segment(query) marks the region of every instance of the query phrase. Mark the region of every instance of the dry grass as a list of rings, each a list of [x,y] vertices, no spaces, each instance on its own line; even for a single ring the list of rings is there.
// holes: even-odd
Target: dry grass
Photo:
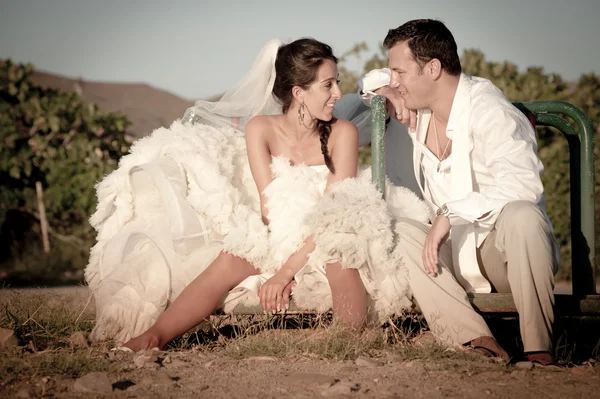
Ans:
[[[223,353],[229,357],[238,358],[245,358],[255,356],[264,356],[285,357],[293,355],[297,355],[337,360],[355,359],[360,355],[383,347],[383,338],[380,332],[369,330],[359,334],[334,326],[327,328],[320,327],[315,329],[305,330],[264,330],[254,334],[250,334],[223,341]]]
[[[26,379],[38,376],[46,376],[59,375],[68,378],[73,378],[78,377],[90,372],[99,371],[111,371],[115,369],[115,365],[106,356],[104,352],[93,348],[87,349],[80,349],[60,348],[38,352],[33,352],[29,350],[18,348],[3,354],[0,358],[0,381],[3,385],[7,385],[22,379]]]
[[[367,328],[360,332],[350,331],[337,322],[324,317],[316,317],[312,324],[311,328],[305,329],[274,328],[261,328],[260,323],[239,330],[235,336],[229,338],[221,337],[219,346],[223,354],[238,359],[260,356],[317,358],[335,361],[346,360],[354,360],[361,356],[373,358],[386,358],[390,356],[402,361],[416,361],[424,364],[428,370],[448,370],[463,369],[470,374],[502,367],[495,361],[488,361],[476,355],[477,361],[473,362],[474,354],[431,341],[424,343],[420,341],[425,326],[421,316],[408,315],[380,327]]]
[[[388,323],[382,327],[368,328],[359,333],[348,331],[326,315],[217,316],[168,345],[167,350],[188,351],[192,349],[210,352],[236,359],[263,356],[282,358],[298,357],[334,360],[353,360],[361,356],[384,358],[392,356],[403,361],[416,361],[427,370],[460,370],[470,375],[491,370],[509,369],[494,362],[483,360],[479,357],[474,361],[473,354],[457,349],[451,349],[433,342],[423,344],[418,340],[426,326],[420,315],[406,315]],[[74,377],[93,371],[116,371],[116,364],[110,360],[108,354],[111,343],[94,344],[87,348],[74,348],[68,338],[75,332],[90,333],[94,322],[94,311],[87,297],[32,291],[16,291],[0,289],[0,327],[14,330],[20,346],[0,353],[0,387],[31,376],[62,375]],[[575,348],[581,342],[561,329],[556,351],[563,363],[575,363]],[[591,356],[599,361],[600,340],[596,339]],[[585,329],[597,329],[598,323]]]
[[[74,296],[51,293],[19,292],[3,288],[0,292],[0,327],[13,330],[19,342],[19,347],[7,349],[0,356],[0,381],[2,385],[7,385],[19,380],[36,376],[61,375],[68,377],[76,377],[92,371],[111,371],[114,367],[107,358],[105,345],[95,345],[88,348],[75,348],[69,342],[69,337],[76,332],[90,332],[94,322],[93,311],[86,305],[89,301]]]
[[[89,297],[82,297],[78,295],[30,291],[17,291],[4,288],[0,292],[0,327],[14,330],[20,344],[33,346],[34,350],[43,350],[67,346],[67,341],[72,333],[80,331],[90,332],[94,322],[94,313],[89,304]]]

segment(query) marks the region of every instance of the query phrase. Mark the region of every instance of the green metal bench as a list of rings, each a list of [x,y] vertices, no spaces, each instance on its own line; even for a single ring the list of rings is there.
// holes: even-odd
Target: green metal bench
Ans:
[[[566,138],[569,144],[570,156],[571,241],[572,245],[572,295],[555,295],[556,313],[572,315],[596,313],[600,315],[600,295],[596,295],[595,281],[594,172],[593,130],[589,120],[580,109],[566,102],[560,101],[533,101],[513,104],[529,118],[534,126],[549,126],[558,129]],[[373,181],[381,192],[385,194],[385,154],[384,141],[386,113],[385,108],[385,97],[378,95],[371,100],[372,118],[372,139],[371,144]],[[500,313],[517,313],[511,294],[475,294],[469,296],[473,305],[479,312]],[[560,115],[566,116],[572,119],[576,127],[571,123]]]

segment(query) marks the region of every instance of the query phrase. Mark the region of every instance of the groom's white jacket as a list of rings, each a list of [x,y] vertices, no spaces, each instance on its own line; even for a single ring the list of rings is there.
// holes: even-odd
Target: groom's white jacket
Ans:
[[[490,292],[490,283],[481,275],[476,256],[476,249],[483,241],[493,226],[502,208],[511,201],[525,200],[537,203],[544,214],[551,229],[551,224],[546,215],[541,178],[543,166],[537,155],[537,146],[535,132],[529,121],[490,80],[462,74],[454,100],[446,132],[447,136],[453,140],[451,167],[451,194],[446,203],[451,213],[452,229],[451,234],[454,267],[457,278],[468,292]],[[424,142],[430,115],[430,110],[420,110],[416,132],[408,134],[413,141]],[[422,179],[419,161],[420,145],[413,145],[413,169],[418,182]],[[361,138],[370,135],[370,129],[361,129]],[[431,204],[433,198],[427,198],[426,193],[420,192]],[[558,245],[554,245],[557,260],[558,258]],[[386,148],[387,153],[393,152],[394,148]],[[441,204],[432,204],[432,208],[438,208]]]

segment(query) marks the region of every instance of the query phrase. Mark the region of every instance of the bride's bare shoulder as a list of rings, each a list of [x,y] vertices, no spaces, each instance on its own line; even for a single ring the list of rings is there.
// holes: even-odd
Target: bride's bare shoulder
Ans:
[[[335,139],[338,137],[353,138],[358,137],[358,130],[354,124],[346,120],[340,119],[336,119],[332,125],[331,138]]]
[[[265,137],[273,133],[278,116],[276,115],[260,115],[254,117],[248,121],[245,128],[245,132],[246,136],[254,136]]]

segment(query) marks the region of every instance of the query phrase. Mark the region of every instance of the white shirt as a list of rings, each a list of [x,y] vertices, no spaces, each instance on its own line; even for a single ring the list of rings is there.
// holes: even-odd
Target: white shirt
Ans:
[[[419,147],[414,151],[414,155],[419,157],[420,169],[420,174],[418,182],[421,192],[431,208],[433,215],[439,206],[434,204],[445,204],[451,197],[451,155],[442,162],[429,150],[424,143],[416,141],[415,146]]]
[[[452,140],[452,157],[445,168],[441,182],[437,166],[439,160],[423,145],[432,113],[428,110],[420,110],[416,132],[410,133],[414,146],[413,158],[415,175],[422,184],[423,196],[434,210],[446,203],[450,212],[451,232],[454,265],[457,278],[469,292],[491,292],[491,285],[481,274],[476,257],[476,249],[483,241],[493,226],[503,207],[511,201],[526,200],[537,203],[544,214],[551,230],[551,224],[545,213],[541,177],[543,166],[537,155],[537,144],[534,130],[528,119],[489,80],[462,74],[452,106],[445,135]]]

